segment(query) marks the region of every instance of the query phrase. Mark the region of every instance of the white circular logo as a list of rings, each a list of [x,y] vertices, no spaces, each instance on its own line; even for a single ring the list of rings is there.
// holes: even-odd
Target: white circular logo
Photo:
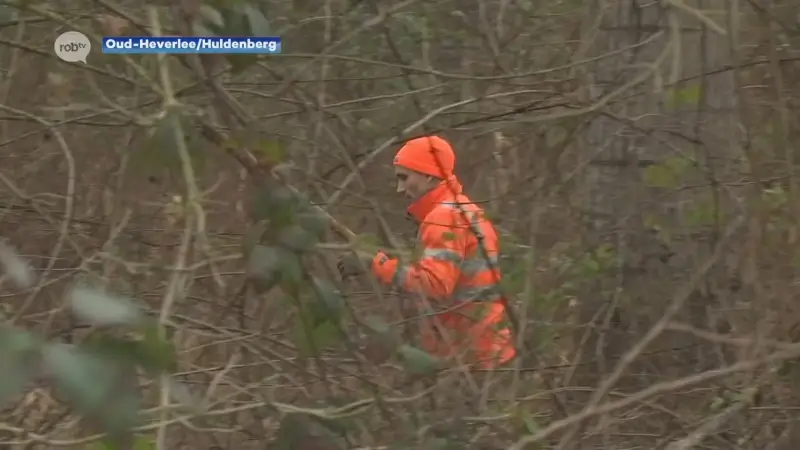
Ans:
[[[86,59],[91,49],[91,43],[87,36],[79,32],[74,31],[70,31],[62,34],[55,40],[54,49],[57,56],[64,61],[69,62],[80,62],[87,63]]]

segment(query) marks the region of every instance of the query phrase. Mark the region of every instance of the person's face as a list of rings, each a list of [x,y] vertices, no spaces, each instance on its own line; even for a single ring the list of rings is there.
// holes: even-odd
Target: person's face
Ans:
[[[397,192],[403,194],[408,200],[416,200],[437,184],[437,180],[433,177],[416,172],[399,166],[395,166],[395,173],[397,185]]]

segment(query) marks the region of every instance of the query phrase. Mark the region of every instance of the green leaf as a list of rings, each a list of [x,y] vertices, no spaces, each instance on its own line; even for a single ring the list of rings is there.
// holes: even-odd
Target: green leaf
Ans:
[[[339,320],[344,309],[344,299],[340,291],[334,286],[327,281],[317,277],[312,277],[312,284],[317,297],[319,306],[315,311],[315,317],[323,317],[327,320]]]
[[[728,406],[728,400],[724,398],[720,397],[714,397],[711,402],[709,406],[709,412],[714,413],[719,413]]]
[[[654,187],[667,188],[673,188],[678,186],[681,177],[691,165],[691,161],[682,157],[674,157],[665,160],[659,164],[649,165],[644,172],[644,179],[647,184]]]
[[[291,225],[281,229],[276,233],[276,240],[279,245],[296,252],[308,252],[313,250],[316,246],[318,242],[316,236],[298,225]]]
[[[262,238],[267,229],[267,221],[261,220],[250,227],[242,236],[242,252],[245,258],[249,257],[252,250],[256,245],[261,243]]]
[[[253,145],[249,145],[248,147],[254,155],[257,160],[262,167],[267,167],[272,168],[285,161],[286,157],[286,153],[284,148],[278,141],[258,141]]]
[[[691,226],[708,226],[715,223],[717,216],[717,210],[713,202],[707,199],[698,199],[689,205],[685,213],[686,223]]]
[[[523,266],[517,266],[517,270],[505,271],[500,282],[503,292],[514,294],[518,294],[524,290],[527,279],[527,273],[523,270],[518,269]]]
[[[5,243],[0,240],[0,265],[8,278],[20,288],[29,288],[33,286],[36,278],[29,265],[19,256],[15,250]]]
[[[521,419],[525,427],[526,431],[530,434],[534,434],[540,431],[541,427],[535,419],[526,411],[520,409],[519,412],[521,416]]]
[[[74,314],[79,318],[93,325],[135,325],[141,322],[145,316],[141,309],[128,300],[120,297],[110,295],[98,290],[80,286],[76,286],[69,292],[70,304]]]
[[[15,20],[19,14],[19,10],[10,5],[6,4],[7,5],[0,5],[0,21],[4,22],[11,21]]]
[[[272,450],[343,450],[347,447],[338,442],[336,437],[329,428],[308,414],[298,413],[290,413],[285,415],[282,419],[274,440],[269,447]]]
[[[371,233],[363,233],[356,236],[354,244],[354,250],[360,250],[371,253],[371,252],[376,251],[381,247],[381,243],[379,238],[375,235]]]
[[[296,194],[290,189],[284,186],[279,186],[271,185],[261,189],[254,198],[252,204],[251,209],[254,220],[268,220],[271,228],[280,228],[292,224],[295,214],[299,208],[299,201]]]
[[[92,335],[79,345],[80,349],[91,354],[102,357],[119,361],[126,361],[137,364],[140,357],[140,348],[138,342],[131,340],[114,336],[104,335]]]
[[[251,36],[263,36],[261,37],[269,36],[269,23],[262,13],[251,5],[246,3],[244,6],[244,12],[247,18],[247,19]]]
[[[130,365],[138,365],[151,374],[171,373],[177,371],[177,352],[173,343],[161,337],[156,324],[142,328],[142,339],[134,340],[106,335],[96,335],[89,338],[80,345],[81,350],[91,354]]]
[[[288,252],[278,247],[257,244],[252,249],[248,257],[245,270],[246,279],[251,282],[254,288],[257,293],[263,293],[268,291],[274,287],[280,280],[280,271],[283,266],[283,259]]]
[[[373,316],[368,316],[363,322],[366,327],[372,332],[377,334],[388,333],[392,331],[390,326],[384,321],[380,318]]]
[[[300,259],[296,254],[283,250],[285,254],[282,258],[282,265],[280,271],[280,281],[281,287],[289,292],[293,292],[303,281],[304,271]]]
[[[156,450],[156,445],[153,439],[144,436],[140,436],[136,438],[133,446],[133,450]]]
[[[87,415],[97,421],[111,434],[121,434],[127,432],[137,425],[138,420],[139,398],[136,389],[131,384],[135,379],[133,368],[86,352],[71,345],[58,343],[45,346],[43,350],[43,358],[48,373],[52,374],[56,389],[80,412]]]
[[[398,350],[400,343],[400,339],[391,327],[381,319],[373,316],[369,316],[364,320],[364,324],[370,333],[365,346],[362,351],[367,360],[375,364],[381,364],[389,360]]]
[[[212,37],[217,35],[217,33],[213,31],[212,27],[208,25],[201,19],[197,19],[193,24],[193,30],[194,36],[205,36]]]
[[[694,162],[690,159],[682,156],[677,156],[666,159],[662,164],[671,169],[675,174],[681,174],[693,166]]]
[[[167,107],[148,130],[145,139],[134,150],[130,156],[131,166],[136,170],[146,173],[166,171],[173,174],[180,174],[182,162],[177,149],[176,129],[180,132],[189,153],[190,160],[195,168],[201,168],[205,161],[206,152],[204,151],[207,145],[201,138],[182,106],[175,106]]]
[[[325,349],[329,348],[338,342],[340,335],[338,326],[332,321],[325,321],[320,323],[313,327],[309,327],[309,321],[303,320],[298,320],[294,332],[294,342],[301,356],[306,357],[318,355]]]
[[[644,179],[647,184],[654,187],[668,188],[673,187],[677,184],[674,174],[667,167],[660,165],[653,165],[646,168],[644,172]]]
[[[295,219],[298,225],[299,225],[312,234],[318,239],[320,239],[328,229],[329,225],[329,218],[320,211],[309,210],[307,211],[301,212],[296,215]]]
[[[429,375],[435,373],[438,369],[441,361],[437,358],[424,351],[409,345],[403,345],[398,348],[398,352],[405,367],[408,372],[414,375]]]
[[[249,31],[247,19],[243,11],[242,5],[237,2],[236,4],[230,3],[219,9],[222,14],[224,23],[225,33],[230,36],[247,36]]]
[[[667,101],[667,105],[671,108],[675,108],[683,106],[696,106],[699,102],[701,98],[701,85],[697,83],[695,84],[691,84],[685,87],[678,89],[673,89],[669,94]]]
[[[104,438],[99,441],[92,443],[89,448],[92,450],[121,450],[119,445],[113,440],[108,438]]]
[[[362,351],[367,360],[374,364],[381,364],[387,361],[397,352],[399,344],[399,340],[395,334],[390,331],[385,333],[375,334],[369,337]]]
[[[364,326],[370,331],[370,335],[367,339],[367,342],[362,351],[367,360],[375,364],[381,364],[387,361],[397,352],[400,345],[400,339],[394,331],[383,319],[373,316],[368,316],[364,321]]]
[[[245,271],[246,278],[252,285],[256,292],[260,294],[268,291],[280,284],[285,289],[293,289],[302,282],[303,270],[300,260],[297,255],[282,247],[259,244],[254,246],[247,259]]]
[[[189,411],[194,414],[200,414],[206,412],[202,404],[201,400],[193,395],[187,386],[177,381],[171,377],[163,377],[162,381],[168,385],[169,389],[170,397],[179,404],[188,407]]]
[[[250,32],[249,22],[246,16],[240,8],[227,8],[222,13],[224,24],[223,34],[227,36],[248,36]],[[258,60],[257,55],[243,54],[227,54],[226,58],[231,65],[232,69],[232,73],[236,74],[240,73],[252,65]]]
[[[199,11],[200,19],[205,26],[216,33],[223,30],[225,23],[222,14],[215,8],[209,5],[201,5]]]
[[[599,262],[594,258],[590,255],[586,255],[586,257],[582,258],[582,266],[581,264],[582,271],[583,276],[593,276],[598,274],[601,270],[601,266]]]
[[[27,332],[0,325],[0,408],[4,407],[6,402],[22,392],[36,372],[39,361],[41,344],[33,335]]]
[[[152,325],[144,329],[142,339],[139,343],[139,356],[138,363],[147,371],[152,374],[175,373],[178,368],[178,363],[177,350],[173,342],[163,337],[157,325]]]

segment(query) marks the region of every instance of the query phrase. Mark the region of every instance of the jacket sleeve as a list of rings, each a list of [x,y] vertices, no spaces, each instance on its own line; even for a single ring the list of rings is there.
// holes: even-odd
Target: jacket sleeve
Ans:
[[[399,260],[380,253],[372,261],[372,271],[382,283],[394,285],[410,293],[420,294],[432,299],[447,299],[453,292],[460,276],[460,266],[465,254],[465,231],[456,226],[453,215],[446,212],[431,214],[421,226],[420,234],[423,251],[419,261],[403,266]]]

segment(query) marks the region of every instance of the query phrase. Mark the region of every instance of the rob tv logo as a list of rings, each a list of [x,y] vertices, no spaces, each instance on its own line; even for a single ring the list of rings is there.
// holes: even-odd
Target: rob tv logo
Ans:
[[[87,45],[84,43],[80,43],[73,42],[65,44],[60,44],[59,47],[59,51],[62,52],[76,52],[83,49],[87,48]]]
[[[91,43],[87,36],[81,33],[74,31],[69,31],[58,36],[54,44],[54,50],[57,56],[61,59],[68,62],[80,62],[87,63],[86,59],[91,50]]]

